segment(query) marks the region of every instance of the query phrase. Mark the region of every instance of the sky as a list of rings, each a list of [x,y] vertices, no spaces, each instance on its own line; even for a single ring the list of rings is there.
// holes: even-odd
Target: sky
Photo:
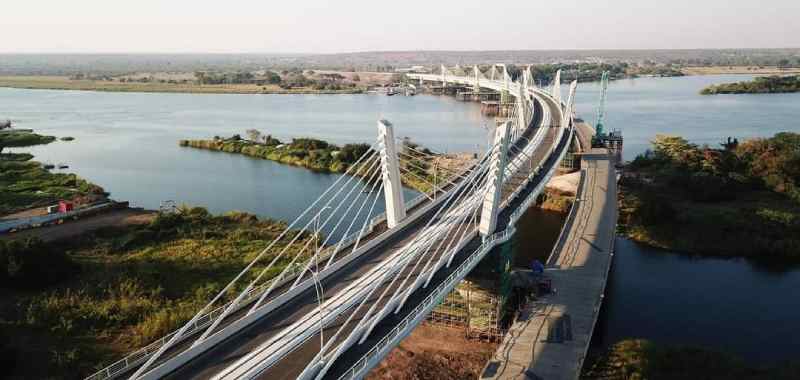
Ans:
[[[3,0],[0,9],[0,52],[13,53],[57,52],[102,53],[142,52],[167,53],[323,53],[412,50],[540,50],[563,49],[682,49],[705,48],[800,48],[800,0],[556,0],[549,2],[538,0],[457,0],[409,0],[397,1],[375,0],[257,0]]]

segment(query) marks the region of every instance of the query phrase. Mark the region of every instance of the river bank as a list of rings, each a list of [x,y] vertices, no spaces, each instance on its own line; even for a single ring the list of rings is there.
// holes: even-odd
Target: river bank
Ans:
[[[722,149],[697,146],[679,137],[659,136],[653,141],[653,150],[639,156],[627,166],[621,184],[619,221],[622,233],[630,239],[660,248],[706,255],[745,256],[767,259],[800,260],[800,190],[794,174],[797,169],[796,157],[800,154],[800,134],[780,133],[771,138],[750,140],[742,143],[729,139]]]
[[[323,140],[308,138],[293,138],[291,142],[284,143],[270,135],[263,136],[257,131],[251,130],[252,135],[248,141],[238,135],[228,138],[215,137],[209,140],[179,140],[179,146],[243,155],[250,157],[264,159],[326,173],[344,173],[362,157],[371,147],[367,144],[346,144],[341,147]],[[428,193],[439,187],[444,186],[450,178],[468,168],[475,158],[472,154],[453,154],[447,155],[437,154],[408,140],[403,140],[399,154],[402,183],[419,192]],[[370,160],[363,162],[353,173],[359,176],[369,175],[368,168],[373,165]]]
[[[234,212],[216,216],[199,207],[179,207],[174,213],[150,214],[149,220],[120,227],[109,227],[55,242],[45,243],[38,240],[0,240],[0,294],[0,335],[5,358],[12,358],[4,368],[4,373],[15,378],[44,378],[65,379],[88,375],[99,364],[106,364],[172,331],[192,316],[252,259],[252,255],[261,250],[286,227],[285,223],[259,219],[250,214]],[[266,262],[284,246],[279,243],[274,251],[266,253]],[[308,237],[300,237],[301,246]]]
[[[620,379],[688,379],[725,380],[730,379],[753,380],[759,379],[792,380],[800,377],[800,362],[790,362],[765,368],[753,365],[734,355],[706,349],[683,346],[660,345],[643,339],[631,339],[618,342],[602,355],[586,365],[580,376],[581,380]]]
[[[716,84],[705,88],[701,91],[701,95],[736,94],[764,94],[787,93],[795,93],[800,92],[800,76],[770,76],[766,77],[758,77],[751,81],[731,83]]]
[[[52,172],[56,165],[32,161],[34,156],[28,153],[0,153],[0,215],[4,217],[13,214],[32,209],[54,204],[60,200],[66,200],[79,204],[90,204],[105,200],[107,196],[103,188],[70,173]],[[30,132],[18,132],[6,130],[0,133],[0,152],[7,148],[24,148],[39,145],[47,145],[56,141],[55,136],[45,136]]]
[[[276,84],[197,84],[193,82],[175,83],[163,82],[123,82],[108,80],[71,79],[65,76],[1,76],[0,81],[0,87],[23,89],[40,89],[86,91],[113,92],[173,93],[216,94],[361,94],[367,90],[363,87],[357,87],[337,89],[315,89],[310,87],[288,88],[282,88]]]

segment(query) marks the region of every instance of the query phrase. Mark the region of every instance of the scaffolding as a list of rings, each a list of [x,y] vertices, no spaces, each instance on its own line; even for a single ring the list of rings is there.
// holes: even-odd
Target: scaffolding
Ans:
[[[463,280],[454,290],[447,295],[441,304],[434,309],[428,317],[429,322],[447,327],[463,329],[467,337],[474,339],[480,339],[492,341],[500,340],[505,332],[501,323],[503,306],[501,297],[493,291],[473,281]]]
[[[463,329],[468,338],[492,341],[500,341],[507,330],[508,303],[512,289],[511,272],[511,264],[513,257],[512,243],[508,242],[497,248],[474,269],[470,279],[463,280],[447,295],[441,304],[434,309],[428,317],[428,322],[449,327]]]

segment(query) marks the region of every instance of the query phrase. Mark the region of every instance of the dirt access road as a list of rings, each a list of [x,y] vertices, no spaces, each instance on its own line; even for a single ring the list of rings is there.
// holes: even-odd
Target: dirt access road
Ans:
[[[17,239],[25,239],[31,237],[37,237],[46,242],[58,240],[76,236],[105,227],[121,227],[125,226],[146,224],[153,220],[157,213],[154,211],[130,208],[123,208],[125,209],[112,210],[94,215],[84,217],[80,219],[68,221],[62,224],[30,229],[8,234],[0,235],[0,239],[6,240]]]

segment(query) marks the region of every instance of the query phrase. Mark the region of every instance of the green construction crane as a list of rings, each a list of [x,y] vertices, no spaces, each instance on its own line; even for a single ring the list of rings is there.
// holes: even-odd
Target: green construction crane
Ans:
[[[609,73],[608,71],[604,71],[602,75],[601,82],[601,94],[600,101],[597,114],[597,118],[595,124],[595,129],[596,131],[595,136],[599,137],[604,135],[604,128],[605,108],[607,89],[608,89]]]

